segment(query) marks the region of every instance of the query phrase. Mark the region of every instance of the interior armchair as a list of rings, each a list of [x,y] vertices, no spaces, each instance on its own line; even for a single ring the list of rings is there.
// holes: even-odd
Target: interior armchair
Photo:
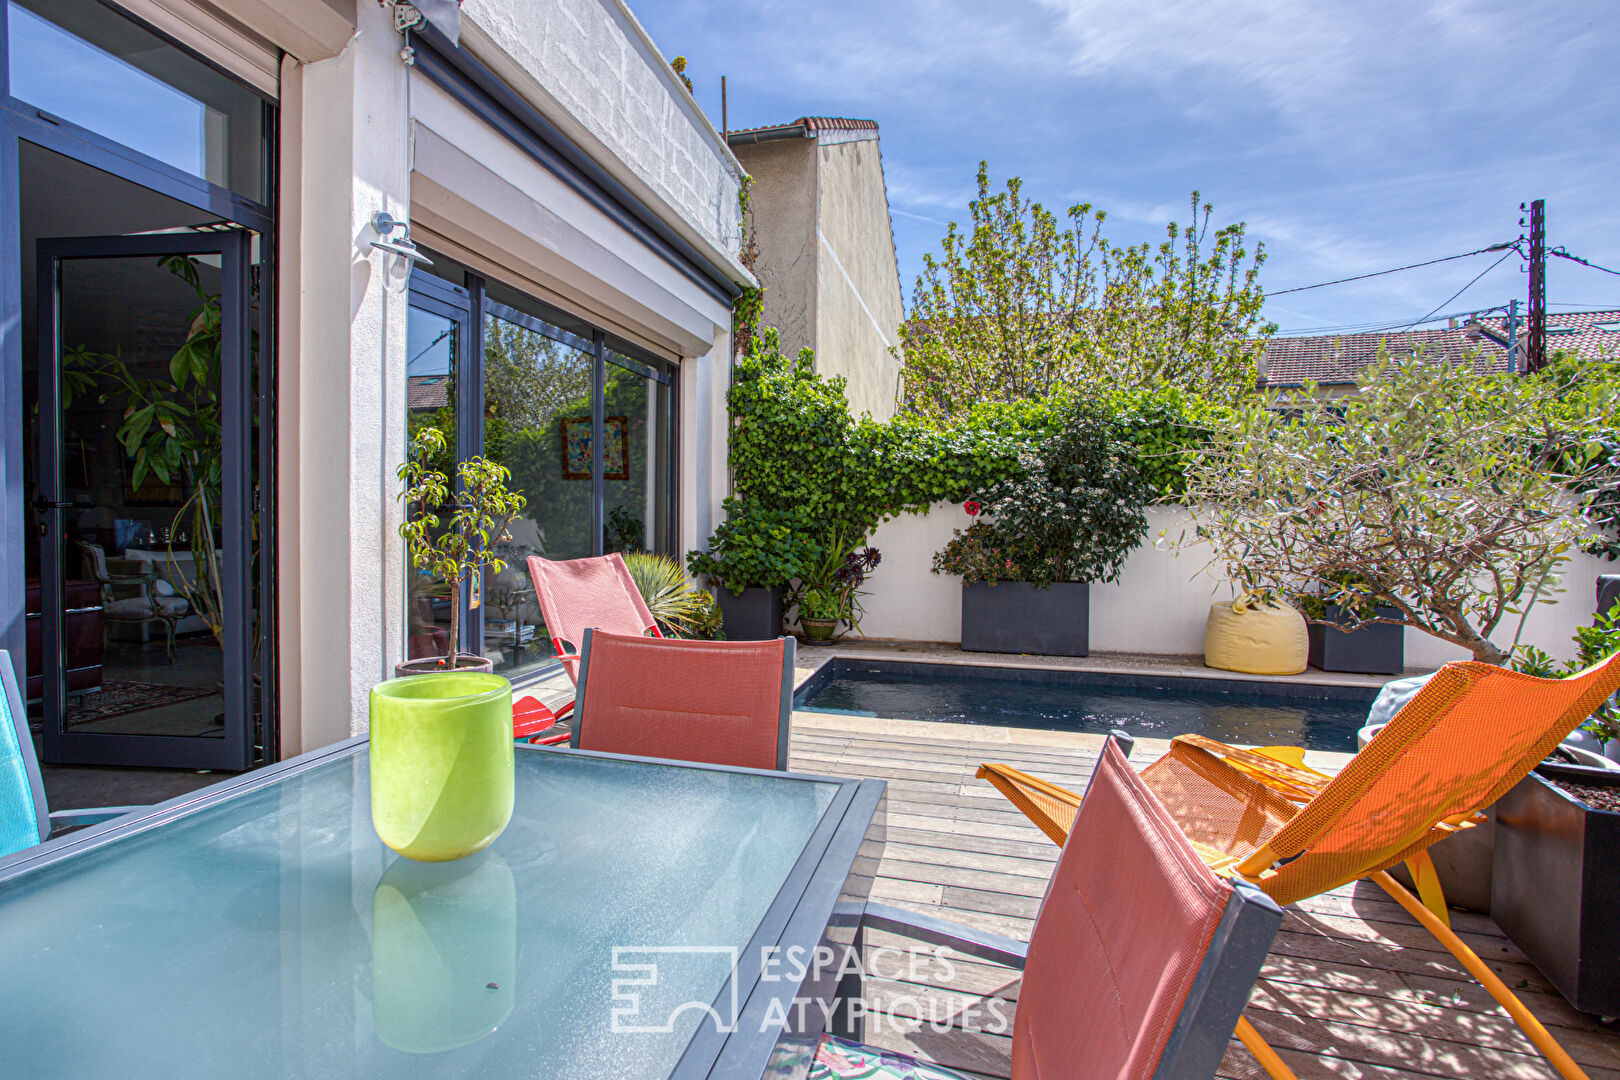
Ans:
[[[189,613],[189,602],[183,597],[173,595],[172,589],[158,574],[155,565],[139,560],[107,557],[101,545],[83,541],[75,541],[83,556],[85,572],[101,585],[104,624],[142,625],[154,622],[162,623],[166,633],[167,660],[172,664],[175,658],[175,635],[178,622]]]

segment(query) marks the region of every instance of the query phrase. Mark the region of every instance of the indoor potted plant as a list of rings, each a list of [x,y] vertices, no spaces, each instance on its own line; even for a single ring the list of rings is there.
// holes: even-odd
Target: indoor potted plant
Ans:
[[[471,595],[479,596],[478,575],[486,568],[495,574],[506,568],[493,549],[505,539],[511,520],[525,507],[526,498],[507,489],[510,473],[505,467],[480,457],[461,462],[455,469],[455,490],[446,472],[431,466],[432,460],[449,452],[446,437],[438,428],[427,427],[415,434],[407,461],[397,470],[404,487],[400,497],[407,505],[407,521],[399,527],[414,571],[444,587],[451,599],[447,655],[406,661],[395,666],[396,677],[454,670],[493,671],[493,663],[488,658],[458,653],[462,583],[471,582]]]
[[[1085,656],[1089,651],[1089,583],[1117,581],[1127,555],[1141,543],[1147,527],[1143,506],[1154,497],[1130,444],[1123,439],[1115,421],[1080,403],[1069,412],[1060,431],[1036,453],[1021,454],[1019,475],[997,482],[963,507],[974,520],[934,557],[934,572],[960,575],[963,581],[961,640],[963,650]]]
[[[820,549],[808,538],[812,527],[802,512],[770,510],[752,502],[731,497],[724,502],[726,518],[710,538],[707,550],[688,553],[688,569],[707,578],[721,609],[724,635],[729,640],[770,640],[781,636],[784,616],[786,585],[813,565]]]

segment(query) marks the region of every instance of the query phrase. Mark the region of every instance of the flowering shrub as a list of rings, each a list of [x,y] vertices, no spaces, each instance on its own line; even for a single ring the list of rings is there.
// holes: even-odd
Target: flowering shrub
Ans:
[[[1117,421],[1083,403],[1072,406],[1055,438],[1020,455],[1020,474],[995,482],[963,507],[976,520],[965,530],[957,530],[951,542],[934,557],[934,572],[960,575],[964,581],[1026,581],[1045,587],[1054,582],[1116,581],[1128,553],[1140,544],[1147,527],[1142,506],[1153,499],[1152,486]]]

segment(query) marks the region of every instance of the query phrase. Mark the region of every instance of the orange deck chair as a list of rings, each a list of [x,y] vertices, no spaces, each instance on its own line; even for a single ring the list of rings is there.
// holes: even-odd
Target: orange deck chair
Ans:
[[[571,681],[579,683],[579,650],[588,627],[618,634],[662,636],[620,553],[556,562],[532,556],[526,560],[546,629]],[[575,708],[572,701],[553,710],[532,696],[521,698],[515,705],[514,736],[549,745],[569,740],[567,735],[544,735]]]
[[[750,768],[785,770],[787,766],[794,665],[794,639],[727,642],[647,638],[586,629],[583,640],[570,745],[574,748]]]
[[[1283,916],[1277,904],[1245,881],[1223,880],[1207,868],[1117,746],[1109,744],[1092,775],[1074,832],[1059,858],[1027,944],[868,900],[861,919],[862,930],[885,930],[985,961],[1022,969],[1022,982],[1012,1022],[1011,1080],[1207,1080],[1215,1075]],[[960,1079],[957,1073],[838,1037],[822,1037],[809,1080],[844,1077]]]
[[[1427,847],[1484,819],[1479,813],[1523,778],[1620,686],[1620,653],[1568,679],[1542,679],[1475,661],[1446,664],[1335,778],[1304,767],[1297,747],[1245,751],[1196,735],[1175,737],[1168,753],[1142,771],[1145,780],[1208,864],[1219,873],[1252,882],[1281,904],[1291,904],[1365,877],[1375,881],[1437,938],[1510,1014],[1561,1075],[1572,1080],[1586,1075],[1503,982],[1449,927],[1446,905]],[[1066,838],[1081,800],[1071,792],[1000,764],[986,764],[978,771],[1059,844]],[[1245,1020],[1236,1032],[1273,1077],[1293,1076]],[[1386,872],[1405,861],[1419,892],[1416,897]]]

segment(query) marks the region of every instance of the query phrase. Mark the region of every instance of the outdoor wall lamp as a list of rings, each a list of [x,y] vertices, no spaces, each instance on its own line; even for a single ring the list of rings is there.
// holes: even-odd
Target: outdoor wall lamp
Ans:
[[[410,236],[409,223],[395,219],[388,211],[378,211],[373,216],[371,222],[373,229],[379,234],[379,239],[372,241],[371,246],[386,253],[385,268],[388,277],[396,284],[402,284],[408,279],[413,265],[419,263],[425,266],[433,266],[432,261],[417,248]],[[399,233],[398,239],[391,236],[397,229]]]

